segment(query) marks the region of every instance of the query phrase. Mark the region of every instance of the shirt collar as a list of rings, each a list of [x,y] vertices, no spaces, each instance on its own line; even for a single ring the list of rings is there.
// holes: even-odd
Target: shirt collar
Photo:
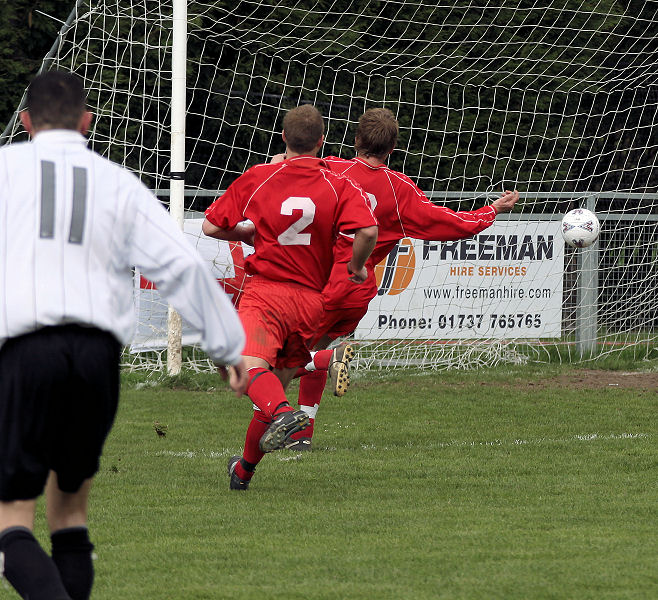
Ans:
[[[356,156],[352,160],[361,164],[371,169],[376,170],[387,168],[387,166],[384,162],[379,165],[375,166],[371,164],[364,159],[360,157]]]
[[[85,137],[80,132],[68,129],[51,129],[47,130],[43,130],[36,133],[33,138],[33,141],[39,143],[81,143],[86,145],[87,141]]]
[[[324,160],[320,158],[307,155],[299,155],[286,160],[287,164],[294,164],[297,166],[315,168],[329,168],[328,164]]]

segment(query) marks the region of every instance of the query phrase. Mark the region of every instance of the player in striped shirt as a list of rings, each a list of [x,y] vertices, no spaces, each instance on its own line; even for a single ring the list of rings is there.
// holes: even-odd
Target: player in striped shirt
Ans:
[[[254,405],[254,414],[247,431],[243,456],[229,460],[230,488],[245,490],[249,484],[256,466],[267,452],[283,447],[293,433],[306,427],[309,421],[307,414],[290,406],[283,390],[299,364],[305,364],[310,358],[309,349],[324,311],[322,293],[334,264],[334,244],[338,234],[353,235],[353,242],[345,252],[341,271],[333,273],[335,278],[353,281],[354,286],[368,277],[365,263],[376,241],[377,229],[376,220],[363,192],[351,179],[331,170],[316,156],[322,144],[324,127],[321,115],[313,106],[304,105],[288,111],[283,120],[283,137],[287,150],[287,159],[279,164],[263,164],[254,166],[232,183],[223,195],[208,208],[203,228],[204,234],[221,239],[246,241],[254,246],[255,252],[245,260],[245,269],[252,277],[248,281],[238,309],[248,338],[243,354],[249,373],[248,394]],[[270,370],[275,367],[279,369],[279,378]],[[247,219],[252,225],[241,225]]]
[[[27,92],[28,109],[20,118],[33,140],[0,149],[0,392],[0,571],[24,599],[82,600],[89,597],[93,581],[92,545],[87,530],[88,495],[107,434],[111,428],[118,404],[120,348],[129,342],[134,329],[133,266],[138,266],[187,320],[203,333],[203,347],[217,365],[231,365],[231,386],[239,395],[245,388],[247,374],[241,356],[245,335],[232,304],[161,204],[134,175],[87,149],[84,136],[91,121],[81,80],[68,72],[54,71],[35,77]],[[36,501],[45,489],[52,558],[41,547],[32,533]]]
[[[327,285],[324,289],[325,313],[317,329],[323,335],[314,348],[326,348],[334,339],[351,334],[367,311],[369,302],[378,294],[373,267],[387,256],[399,241],[406,237],[428,240],[448,241],[471,237],[492,225],[497,214],[511,211],[518,198],[518,192],[506,192],[491,204],[473,211],[455,211],[433,204],[409,177],[386,166],[385,162],[395,147],[398,135],[398,124],[391,110],[375,107],[366,111],[360,118],[355,137],[356,157],[350,160],[332,157],[324,159],[333,171],[348,176],[358,183],[368,195],[379,224],[379,232],[376,246],[367,263],[368,277],[365,283],[357,286],[341,276],[352,244],[351,237],[341,234],[337,241],[335,252],[336,261]],[[301,375],[299,398],[300,409],[309,415],[311,425],[302,432],[295,434],[288,448],[305,450],[311,448],[314,421],[326,382],[328,370],[332,375],[334,395],[343,395],[349,384],[348,364],[354,352],[349,344],[341,344],[334,350],[317,351]],[[274,164],[286,157],[282,154],[272,158]]]

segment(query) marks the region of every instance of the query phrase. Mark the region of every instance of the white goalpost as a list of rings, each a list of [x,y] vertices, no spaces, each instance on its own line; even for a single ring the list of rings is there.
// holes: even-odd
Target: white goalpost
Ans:
[[[354,336],[358,368],[373,369],[406,366],[439,369],[536,360],[593,361],[624,351],[640,359],[654,356],[658,327],[658,137],[658,15],[655,2],[637,3],[613,0],[437,2],[432,0],[281,2],[277,0],[196,1],[164,0],[78,0],[43,66],[74,69],[84,80],[96,119],[90,135],[91,148],[135,171],[172,212],[226,291],[237,299],[245,282],[244,259],[250,248],[206,239],[199,231],[204,209],[243,171],[281,151],[281,119],[287,110],[301,103],[315,103],[326,119],[325,155],[352,156],[355,125],[365,108],[386,105],[400,122],[400,141],[388,165],[410,176],[433,201],[457,210],[471,210],[493,200],[504,189],[517,188],[522,195],[517,210],[474,238],[455,243],[403,240],[377,269],[379,293]],[[198,336],[183,323],[168,323],[168,310],[150,283],[136,273],[135,290],[139,321],[135,343],[125,354],[125,367],[150,369],[213,368],[195,344]],[[560,216],[581,205],[597,213],[603,227],[598,243],[587,251],[565,247],[560,234]],[[26,139],[15,121],[2,134],[1,144]]]
[[[171,122],[171,150],[170,195],[169,212],[183,230],[185,203],[184,195],[185,187],[185,137],[187,38],[187,0],[173,0],[172,31]],[[167,354],[167,371],[169,375],[178,375],[182,367],[182,319],[173,307],[169,306],[167,324],[168,337]]]

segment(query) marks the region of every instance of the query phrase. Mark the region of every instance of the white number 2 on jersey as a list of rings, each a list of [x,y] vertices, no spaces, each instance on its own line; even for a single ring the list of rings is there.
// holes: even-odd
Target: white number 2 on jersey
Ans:
[[[277,241],[282,245],[310,245],[311,241],[311,233],[300,233],[313,222],[316,208],[310,197],[289,197],[282,203],[280,215],[292,215],[294,210],[301,210],[302,214],[300,218],[294,222],[283,232],[278,236]]]

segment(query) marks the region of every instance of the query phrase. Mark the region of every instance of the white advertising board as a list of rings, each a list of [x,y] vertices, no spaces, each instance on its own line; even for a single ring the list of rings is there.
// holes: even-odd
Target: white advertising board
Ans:
[[[559,338],[561,333],[564,257],[564,243],[561,236],[559,221],[510,221],[499,221],[483,232],[471,238],[455,242],[426,242],[404,238],[376,270],[380,294],[370,303],[368,312],[355,332],[356,339],[478,339]]]
[[[485,231],[472,238],[455,242],[426,242],[404,238],[377,268],[379,295],[371,301],[368,311],[355,332],[356,340],[389,339],[518,339],[559,338],[561,333],[564,257],[564,244],[561,237],[559,221],[510,221],[497,222]],[[244,257],[254,250],[250,247],[211,239],[201,233],[202,219],[185,219],[184,230],[187,238],[206,260],[220,285],[231,295],[241,288],[244,280]],[[136,352],[167,347],[167,304],[149,282],[136,273],[135,282],[135,300],[138,324],[131,350]],[[199,343],[200,335],[183,322],[183,341],[184,345]]]

